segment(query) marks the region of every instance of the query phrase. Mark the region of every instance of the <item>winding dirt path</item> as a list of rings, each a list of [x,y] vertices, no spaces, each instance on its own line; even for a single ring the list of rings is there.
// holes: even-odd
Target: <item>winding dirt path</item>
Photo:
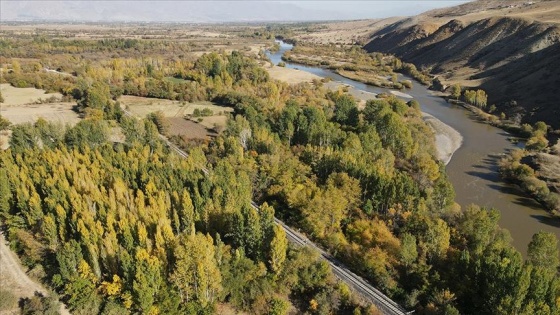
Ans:
[[[48,291],[42,286],[33,280],[27,275],[15,253],[13,253],[7,245],[7,242],[2,232],[0,232],[0,288],[12,291],[17,298],[32,297],[36,291],[44,295],[48,295]],[[61,304],[60,313],[63,315],[70,315],[70,314],[63,304]],[[11,314],[11,311],[0,312],[1,314]]]

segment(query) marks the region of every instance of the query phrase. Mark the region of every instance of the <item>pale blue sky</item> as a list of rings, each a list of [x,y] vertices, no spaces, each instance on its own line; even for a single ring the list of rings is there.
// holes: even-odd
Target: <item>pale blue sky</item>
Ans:
[[[281,1],[294,3],[298,6],[306,9],[334,11],[342,13],[356,19],[371,18],[378,18],[394,16],[406,16],[415,15],[432,9],[453,6],[468,2],[473,0],[458,0],[454,1],[444,0],[430,0],[426,1],[410,0],[395,0],[391,1],[373,0],[351,1],[320,1],[309,0],[305,1]]]
[[[163,21],[186,22],[234,22],[328,20],[359,19],[414,15],[435,8],[454,6],[469,1],[463,0],[455,1],[443,0],[421,1],[390,1],[368,0],[359,1],[267,0],[263,1],[253,0],[226,0],[218,1],[208,0],[204,1],[180,0],[170,1],[166,0],[154,1],[143,0],[137,1],[107,0],[103,1],[95,0],[30,1],[20,0],[0,0],[0,21],[15,20],[102,21]]]

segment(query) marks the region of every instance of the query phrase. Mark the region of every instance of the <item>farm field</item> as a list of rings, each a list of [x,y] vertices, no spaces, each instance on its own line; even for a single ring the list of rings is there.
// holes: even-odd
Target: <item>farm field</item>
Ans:
[[[212,133],[203,125],[199,123],[180,117],[170,117],[166,119],[169,124],[167,135],[172,136],[183,136],[189,139],[205,139]]]
[[[123,96],[118,99],[121,104],[121,106],[127,109],[133,114],[139,117],[144,117],[153,112],[162,111],[165,117],[183,117],[186,115],[192,115],[195,109],[203,110],[204,109],[211,109],[217,117],[233,111],[233,109],[217,105],[210,102],[184,103],[183,102],[163,99],[152,98],[132,96]]]
[[[184,103],[184,102],[160,99],[132,96],[122,96],[119,100],[122,106],[128,110],[134,115],[142,118],[153,112],[161,111],[166,118],[169,124],[169,130],[168,134],[171,136],[176,135],[185,136],[188,138],[193,138],[204,139],[210,136],[216,136],[215,130],[224,130],[229,113],[233,112],[232,108],[225,107],[216,105],[210,102]],[[191,117],[196,109],[200,111],[207,109],[213,111],[213,115],[202,117]]]

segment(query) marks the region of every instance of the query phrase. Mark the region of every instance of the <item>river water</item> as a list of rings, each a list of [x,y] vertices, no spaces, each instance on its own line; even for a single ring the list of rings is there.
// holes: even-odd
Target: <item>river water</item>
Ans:
[[[509,230],[513,240],[513,244],[524,256],[533,234],[542,230],[554,233],[560,239],[560,219],[554,218],[532,199],[528,198],[521,190],[514,186],[503,182],[497,171],[497,163],[501,155],[517,147],[509,140],[510,134],[500,129],[478,121],[475,116],[462,107],[447,103],[443,98],[433,95],[431,90],[415,81],[413,88],[405,91],[420,103],[422,111],[432,115],[459,132],[463,137],[463,144],[455,153],[446,168],[450,180],[456,191],[456,201],[463,207],[474,203],[488,208],[493,207],[501,211],[500,226]],[[300,65],[286,62],[286,67],[309,72],[322,77],[329,77],[360,90],[376,93],[386,92],[390,90],[371,86],[345,78],[328,69]],[[281,61],[282,54],[286,51],[292,49],[292,45],[280,42],[280,51],[268,55],[271,61],[276,64]]]

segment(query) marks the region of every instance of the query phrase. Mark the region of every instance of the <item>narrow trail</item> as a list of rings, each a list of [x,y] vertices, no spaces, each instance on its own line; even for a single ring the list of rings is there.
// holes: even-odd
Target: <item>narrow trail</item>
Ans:
[[[36,291],[44,295],[48,295],[48,290],[30,278],[24,270],[16,254],[11,251],[7,244],[4,234],[0,231],[0,288],[7,289],[17,292],[17,297],[32,297]],[[62,303],[59,312],[63,315],[70,315],[70,313]]]

